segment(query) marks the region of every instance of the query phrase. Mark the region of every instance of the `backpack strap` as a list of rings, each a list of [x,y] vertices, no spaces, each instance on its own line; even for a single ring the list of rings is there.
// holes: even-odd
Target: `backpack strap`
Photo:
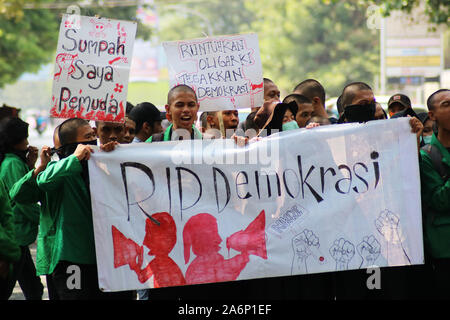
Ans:
[[[429,144],[427,144],[420,149],[424,150],[430,156],[433,166],[435,169],[439,174],[445,183],[450,177],[450,175],[447,169],[444,165],[442,161],[442,155],[437,147],[433,145]]]

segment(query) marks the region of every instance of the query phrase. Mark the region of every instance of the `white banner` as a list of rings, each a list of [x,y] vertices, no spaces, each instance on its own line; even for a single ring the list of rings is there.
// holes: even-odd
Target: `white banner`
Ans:
[[[422,232],[418,155],[415,135],[411,133],[408,119],[402,118],[370,122],[366,124],[346,124],[288,131],[273,135],[244,147],[237,147],[232,140],[188,141],[122,145],[112,152],[95,152],[89,162],[90,184],[100,289],[113,291],[259,278],[358,269],[375,265],[381,267],[424,263]]]
[[[263,103],[263,79],[258,40],[257,34],[243,34],[241,35],[233,35],[203,38],[181,41],[167,42],[163,43],[168,62],[170,81],[170,87],[180,84],[185,84],[195,89],[200,105],[200,111],[230,110],[244,108],[260,107]]]
[[[123,122],[126,108],[128,80],[137,23],[133,22],[114,20],[103,18],[81,16],[63,15],[61,23],[56,55],[52,94],[52,106],[50,111],[51,117],[68,118],[76,117],[91,120],[95,120],[115,122]]]

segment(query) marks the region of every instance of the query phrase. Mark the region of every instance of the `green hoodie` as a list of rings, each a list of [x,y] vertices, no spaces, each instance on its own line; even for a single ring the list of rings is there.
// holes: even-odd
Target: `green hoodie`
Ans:
[[[19,260],[21,255],[21,251],[19,246],[15,239],[15,235],[13,217],[13,212],[10,203],[9,197],[5,186],[2,180],[0,180],[0,261],[5,260],[9,262],[15,262]]]
[[[422,204],[424,220],[424,237],[425,247],[433,258],[450,258],[450,179],[444,182],[440,175],[436,170],[429,155],[426,151],[421,150],[420,170],[421,176],[421,182]],[[430,144],[436,147],[441,152],[443,165],[447,167],[448,172],[450,172],[450,153],[439,141],[435,135],[433,134]]]
[[[38,231],[40,208],[37,203],[23,204],[17,203],[12,199],[11,204],[14,216],[14,223],[16,238],[19,245],[23,246],[27,246],[34,242],[36,239]],[[29,172],[32,172],[23,160],[22,160],[16,155],[11,153],[7,153],[0,167],[0,178],[4,181],[7,191],[11,190],[14,184]]]
[[[30,172],[19,181],[10,192],[11,198],[20,203],[32,203],[37,201],[41,202],[40,226],[37,243],[36,267],[38,275],[51,274],[58,262],[62,260],[82,264],[96,264],[94,235],[90,197],[89,192],[81,176],[82,167],[76,156],[72,155],[64,159],[50,162],[44,171],[39,173],[35,180]]]

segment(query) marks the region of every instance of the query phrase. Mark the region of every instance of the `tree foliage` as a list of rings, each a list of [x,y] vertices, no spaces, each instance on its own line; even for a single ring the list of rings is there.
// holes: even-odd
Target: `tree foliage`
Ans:
[[[52,56],[51,52],[55,49],[55,30],[59,30],[59,25],[54,16],[54,13],[47,10],[29,10],[31,11],[13,12],[9,11],[9,17],[0,18],[0,87],[7,83],[14,82],[23,72],[34,72],[38,70],[42,63],[49,62]]]
[[[372,4],[376,5],[380,7],[381,11],[385,16],[389,16],[392,11],[399,10],[409,13],[416,7],[422,6],[428,19],[430,23],[438,25],[449,25],[450,23],[449,16],[450,18],[450,2],[447,0],[361,0],[367,4]]]
[[[223,1],[211,0],[209,1],[185,4],[181,3],[177,4],[157,6],[157,10],[160,17],[160,23],[158,36],[161,41],[171,41],[203,37],[206,35],[224,35],[233,34],[241,32],[243,28],[249,27],[254,18],[254,13],[246,8],[244,0]]]
[[[203,37],[211,28],[214,35],[254,32],[258,34],[264,76],[270,78],[286,93],[290,93],[295,85],[307,78],[314,78],[322,82],[330,95],[338,95],[345,83],[356,79],[372,83],[378,70],[378,40],[377,31],[369,30],[366,26],[365,11],[367,7],[359,5],[355,0],[349,1],[327,2],[323,0],[261,0],[257,1],[241,0],[228,2],[210,1],[189,5],[189,11],[183,11],[179,5],[178,10],[158,12],[161,16],[160,33],[160,40],[165,41]]]
[[[360,6],[354,1],[342,1],[330,3],[320,0],[304,0],[300,2],[295,0],[281,0],[270,6],[273,1],[266,0],[255,3],[250,1],[247,5],[258,13],[252,27],[258,33],[264,72],[265,76],[271,78],[283,89],[291,93],[295,85],[308,78],[314,78],[321,82],[325,87],[329,96],[339,95],[344,85],[349,82],[357,80],[373,83],[374,77],[378,70],[379,52],[377,31],[369,30],[366,25],[365,6]]]

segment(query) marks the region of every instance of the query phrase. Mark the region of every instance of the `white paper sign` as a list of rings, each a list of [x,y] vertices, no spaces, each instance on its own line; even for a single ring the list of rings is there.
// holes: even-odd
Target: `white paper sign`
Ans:
[[[200,111],[229,110],[243,108],[260,107],[263,103],[263,79],[258,40],[257,34],[245,34],[203,38],[183,41],[167,42],[163,43],[169,65],[170,87],[180,84],[185,84],[195,89],[200,105]]]
[[[132,52],[136,31],[136,23],[102,18],[82,16],[75,20],[70,15],[63,15],[61,23],[56,55],[52,95],[52,107],[50,113],[52,117],[67,118],[79,117],[89,120],[97,120],[115,122],[123,122],[126,106],[129,71],[131,63]]]
[[[95,152],[89,162],[90,181],[96,249],[100,287],[107,291],[113,291],[259,278],[358,269],[376,265],[382,267],[424,263],[417,146],[415,135],[410,132],[408,119],[401,118],[360,124],[346,124],[288,131],[268,137],[244,147],[237,147],[232,140],[161,142],[149,144],[121,145],[111,153]]]

